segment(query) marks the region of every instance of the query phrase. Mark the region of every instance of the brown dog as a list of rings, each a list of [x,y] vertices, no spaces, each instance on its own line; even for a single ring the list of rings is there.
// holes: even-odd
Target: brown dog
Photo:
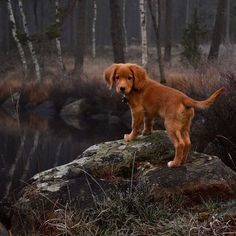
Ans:
[[[110,88],[115,84],[116,91],[122,94],[126,97],[132,113],[132,130],[130,134],[125,134],[123,138],[127,141],[134,140],[140,132],[141,126],[144,120],[144,126],[142,134],[145,135],[152,133],[154,119],[157,117],[164,119],[164,124],[169,136],[173,143],[175,148],[175,156],[173,161],[168,162],[168,167],[176,167],[186,162],[191,143],[189,134],[191,121],[194,116],[194,109],[206,109],[211,105],[224,90],[224,87],[218,90],[207,99],[203,101],[197,101],[177,90],[163,85],[153,80],[149,79],[146,70],[135,64],[113,64],[104,71],[104,77]]]

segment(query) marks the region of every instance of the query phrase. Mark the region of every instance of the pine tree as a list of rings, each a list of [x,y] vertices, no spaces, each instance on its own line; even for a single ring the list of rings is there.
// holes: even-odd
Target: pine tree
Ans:
[[[197,16],[197,12],[195,9],[192,21],[190,22],[184,30],[182,39],[181,44],[183,48],[183,50],[181,54],[181,58],[182,62],[187,62],[191,64],[192,66],[196,66],[199,61],[201,58],[200,42],[202,38],[205,33],[200,24]]]

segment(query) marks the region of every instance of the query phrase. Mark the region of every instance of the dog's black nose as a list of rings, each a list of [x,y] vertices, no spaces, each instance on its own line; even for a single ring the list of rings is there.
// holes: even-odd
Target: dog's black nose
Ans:
[[[120,91],[123,92],[125,91],[125,87],[120,87]]]

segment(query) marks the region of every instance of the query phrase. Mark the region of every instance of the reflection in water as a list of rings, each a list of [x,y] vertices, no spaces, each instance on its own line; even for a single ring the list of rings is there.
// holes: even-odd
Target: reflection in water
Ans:
[[[121,138],[126,130],[125,126],[121,125],[108,126],[106,121],[96,122],[87,121],[81,122],[79,120],[81,129],[76,129],[62,121],[60,118],[52,119],[47,119],[32,113],[27,115],[27,117],[21,117],[20,120],[14,118],[2,110],[0,110],[0,187],[0,199],[9,197],[7,196],[16,190],[25,183],[27,182],[30,177],[39,172],[72,161],[88,147],[96,143]]]
[[[15,159],[14,159],[9,171],[9,180],[6,186],[6,190],[4,196],[5,199],[8,195],[11,188],[13,182],[13,178],[15,173],[17,164],[18,164],[19,160],[22,156],[23,151],[24,149],[26,136],[24,135],[20,137],[21,141],[20,140],[20,145],[17,152]],[[4,156],[3,158],[5,158]]]

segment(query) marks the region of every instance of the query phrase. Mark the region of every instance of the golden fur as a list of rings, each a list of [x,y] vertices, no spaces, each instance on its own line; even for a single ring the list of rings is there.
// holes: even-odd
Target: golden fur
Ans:
[[[164,119],[164,124],[169,136],[175,147],[175,156],[173,161],[168,162],[168,167],[177,167],[186,162],[191,143],[189,134],[191,121],[194,116],[194,109],[205,109],[209,107],[224,90],[224,87],[218,90],[207,99],[203,101],[197,101],[189,97],[183,93],[175,89],[163,85],[149,78],[145,69],[135,64],[130,64],[113,64],[104,71],[104,76],[105,80],[111,89],[114,84],[117,92],[123,94],[128,99],[128,103],[131,110],[132,118],[132,130],[130,134],[125,134],[123,138],[127,141],[134,140],[140,133],[142,123],[144,123],[142,134],[147,135],[152,132],[154,119],[158,117]]]

